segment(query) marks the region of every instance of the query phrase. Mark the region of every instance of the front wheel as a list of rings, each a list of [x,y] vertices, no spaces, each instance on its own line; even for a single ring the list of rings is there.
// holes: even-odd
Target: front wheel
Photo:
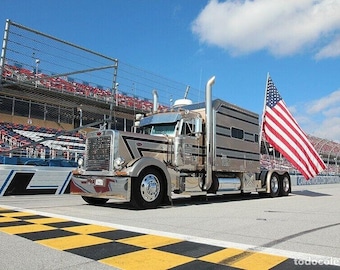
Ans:
[[[165,185],[160,173],[155,169],[148,168],[142,171],[138,177],[132,179],[132,187],[131,202],[133,206],[139,209],[150,209],[158,207],[161,203],[163,199],[165,191]]]
[[[105,204],[108,200],[109,199],[102,198],[98,198],[92,197],[82,196],[82,199],[86,202],[91,205],[101,205]]]

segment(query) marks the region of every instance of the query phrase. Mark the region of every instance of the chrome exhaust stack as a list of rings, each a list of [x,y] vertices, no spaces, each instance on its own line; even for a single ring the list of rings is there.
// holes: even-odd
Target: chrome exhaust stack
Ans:
[[[213,159],[213,151],[214,147],[213,142],[213,135],[212,102],[212,85],[214,84],[215,80],[215,76],[214,76],[207,82],[206,87],[206,98],[205,96],[206,102],[206,136],[206,173],[205,182],[203,188],[204,190],[208,190],[211,187],[213,179],[212,173]]]
[[[158,94],[157,90],[153,90],[152,92],[153,96],[153,113],[157,112],[158,108]]]

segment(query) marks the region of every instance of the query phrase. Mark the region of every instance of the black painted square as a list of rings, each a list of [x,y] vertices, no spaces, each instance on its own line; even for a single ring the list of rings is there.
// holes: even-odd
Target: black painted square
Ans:
[[[102,259],[120,255],[129,253],[137,251],[143,249],[143,248],[116,242],[109,242],[111,243],[106,243],[102,244],[94,245],[78,248],[66,250],[65,251],[95,260],[100,260]]]
[[[0,214],[13,213],[18,212],[18,211],[7,209],[0,209]]]
[[[0,227],[6,227],[19,226],[25,225],[29,225],[33,224],[25,221],[17,220],[19,221],[4,222],[0,222]]]
[[[143,235],[143,234],[135,232],[128,231],[122,230],[115,230],[111,231],[107,231],[107,232],[94,233],[90,235],[95,236],[107,239],[114,240],[122,239],[127,238]]]
[[[31,214],[33,215],[21,216],[16,218],[19,218],[23,220],[40,219],[43,218],[47,218],[46,216]]]
[[[64,222],[60,222],[45,224],[52,227],[60,228],[64,228],[78,226],[88,225],[88,224],[72,221],[66,221]]]
[[[191,269],[200,270],[229,270],[233,269],[234,270],[238,269],[239,270],[239,268],[234,268],[234,267],[217,264],[208,262],[200,261],[201,260],[196,260],[191,262],[175,267],[169,269],[174,270],[193,270]]]
[[[218,251],[223,249],[223,248],[215,246],[210,245],[191,242],[186,241],[182,241],[184,242],[181,242],[165,246],[157,248],[159,250],[173,253],[191,257],[198,258]]]
[[[56,229],[54,230],[43,231],[17,234],[17,235],[33,241],[55,238],[68,236],[77,235],[76,233],[69,232],[64,230]]]

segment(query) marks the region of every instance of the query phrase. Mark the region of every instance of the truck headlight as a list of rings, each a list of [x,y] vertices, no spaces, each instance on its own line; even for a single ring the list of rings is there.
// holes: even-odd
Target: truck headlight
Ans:
[[[124,158],[120,157],[117,157],[114,161],[113,165],[116,170],[121,170],[125,161]]]

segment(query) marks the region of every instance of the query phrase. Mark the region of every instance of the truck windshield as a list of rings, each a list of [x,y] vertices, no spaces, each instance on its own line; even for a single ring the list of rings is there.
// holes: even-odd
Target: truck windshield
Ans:
[[[146,134],[155,135],[162,135],[173,136],[175,135],[175,131],[176,123],[165,123],[167,124],[154,125],[145,127],[145,129],[144,129]]]

